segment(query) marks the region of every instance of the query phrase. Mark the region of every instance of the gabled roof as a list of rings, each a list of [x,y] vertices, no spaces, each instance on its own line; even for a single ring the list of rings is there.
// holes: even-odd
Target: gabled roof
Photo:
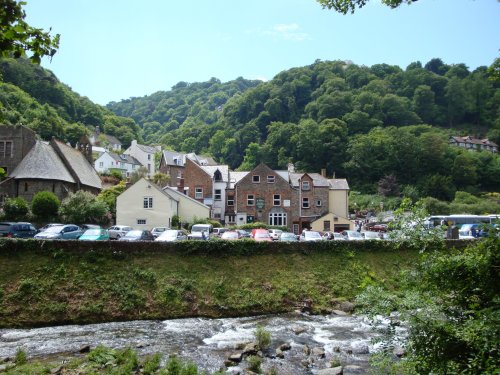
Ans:
[[[194,153],[189,153],[184,156],[188,158],[199,165],[212,166],[217,165],[217,164],[214,159],[208,156],[205,156],[197,155]]]
[[[147,153],[153,153],[153,154],[157,152],[158,150],[154,147],[145,145],[137,144],[137,147],[141,150]]]
[[[485,139],[481,139],[475,138],[471,136],[466,136],[462,137],[458,136],[451,136],[450,138],[457,142],[458,143],[467,143],[480,145],[484,145],[493,147],[497,147],[499,146],[495,143],[486,138]]]
[[[329,179],[328,181],[331,190],[349,190],[349,187],[346,179]]]
[[[163,193],[170,197],[171,198],[177,201],[180,201],[181,199],[185,199],[190,201],[207,209],[211,209],[209,207],[202,203],[192,198],[187,195],[180,192],[169,186],[165,186],[163,189]]]
[[[229,168],[227,165],[223,165],[207,166],[200,165],[200,168],[206,172],[211,178],[213,178],[216,171],[219,170],[222,176],[222,182],[228,182],[229,174]]]
[[[327,179],[320,174],[318,173],[289,173],[290,182],[293,187],[297,187],[297,189],[300,185],[300,181],[303,177],[303,176],[307,174],[312,180],[313,182],[313,186],[318,187],[328,187],[330,186]]]
[[[229,171],[229,187],[230,189],[234,189],[234,185],[237,183],[246,176],[247,176],[249,172],[247,171]]]
[[[103,134],[108,142],[111,144],[122,145],[122,143],[115,137],[111,135],[105,134]]]
[[[115,161],[120,162],[126,163],[134,165],[141,165],[141,163],[136,159],[132,156],[127,154],[119,154],[108,152],[108,153]]]
[[[68,166],[71,168],[81,184],[101,189],[102,188],[101,179],[94,168],[80,151],[53,139],[50,145],[53,147],[57,148],[56,152],[59,151],[59,156],[65,159],[66,163],[65,167]]]
[[[37,140],[33,147],[17,166],[9,176],[18,179],[33,179],[56,180],[73,183],[77,183],[65,166],[63,162],[54,149],[46,142]]]
[[[186,154],[181,153],[174,151],[164,150],[162,156],[165,161],[166,165],[180,166],[184,166]],[[180,163],[176,163],[175,160],[176,159],[180,160]]]

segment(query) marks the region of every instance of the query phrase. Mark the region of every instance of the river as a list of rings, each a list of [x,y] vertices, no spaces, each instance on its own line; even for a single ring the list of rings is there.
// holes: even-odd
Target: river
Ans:
[[[362,374],[367,373],[369,354],[378,348],[371,341],[379,335],[367,319],[359,316],[313,315],[295,313],[291,314],[223,319],[194,318],[159,321],[140,321],[118,322],[84,325],[73,325],[28,329],[0,329],[0,359],[14,356],[18,348],[22,348],[30,358],[49,357],[60,360],[72,356],[77,356],[82,347],[88,345],[94,347],[100,344],[113,348],[133,347],[140,355],[152,354],[158,352],[168,355],[176,353],[180,358],[196,363],[200,368],[212,373],[223,367],[228,356],[236,352],[238,344],[254,341],[254,333],[258,325],[263,326],[271,335],[272,342],[268,354],[263,363],[263,369],[276,368],[278,374],[314,374],[320,369],[325,368],[332,358],[338,358],[344,367],[344,374]],[[284,352],[284,359],[274,358],[275,349],[285,343],[289,343],[291,348]],[[246,366],[243,362],[231,369],[235,373]],[[378,325],[384,326],[388,322],[382,320]]]

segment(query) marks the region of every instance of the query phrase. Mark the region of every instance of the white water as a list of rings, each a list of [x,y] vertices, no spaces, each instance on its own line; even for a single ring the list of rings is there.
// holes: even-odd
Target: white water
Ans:
[[[270,354],[274,354],[276,348],[283,343],[290,343],[292,348],[285,352],[285,359],[266,358],[262,368],[276,367],[279,374],[314,374],[318,369],[325,368],[332,358],[339,358],[344,366],[349,365],[362,366],[360,368],[345,369],[344,374],[365,373],[370,352],[376,350],[372,339],[378,336],[364,317],[318,316],[311,316],[304,314],[279,315],[225,319],[210,319],[198,318],[157,321],[138,321],[84,325],[74,325],[29,329],[0,329],[0,359],[14,356],[18,348],[25,350],[29,357],[50,357],[62,358],[77,355],[81,347],[88,345],[92,348],[100,344],[114,348],[132,347],[141,354],[163,353],[167,358],[169,354],[177,354],[180,358],[194,362],[201,368],[211,373],[223,367],[225,359],[234,352],[238,344],[251,342],[256,328],[260,325],[270,332],[272,340]],[[308,356],[304,351],[306,345],[310,348],[322,348],[325,352],[325,359]],[[305,360],[313,361],[307,368],[300,362]],[[296,335],[296,328],[300,328],[305,331]]]

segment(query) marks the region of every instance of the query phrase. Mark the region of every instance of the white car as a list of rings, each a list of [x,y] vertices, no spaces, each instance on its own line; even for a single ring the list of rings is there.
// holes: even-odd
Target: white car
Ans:
[[[156,238],[162,234],[162,233],[171,228],[165,227],[154,227],[151,231],[151,232],[155,238]]]
[[[269,229],[269,234],[273,240],[279,240],[281,235],[283,232],[282,230],[276,229]]]
[[[185,230],[168,229],[161,233],[155,240],[155,241],[160,242],[175,242],[185,240],[189,239],[188,238],[187,232],[183,231]]]
[[[343,236],[345,240],[363,240],[364,238],[360,232],[352,230],[346,230],[342,232],[342,236]]]
[[[125,235],[128,231],[133,230],[133,228],[129,226],[117,225],[116,225],[109,228],[108,229],[110,239],[118,240],[119,239]]]
[[[382,239],[381,232],[367,231],[363,232],[361,232],[362,237],[363,236],[365,240],[380,240]]]
[[[308,242],[311,241],[323,241],[324,239],[319,232],[307,230],[308,231],[303,231],[301,235],[299,240]]]

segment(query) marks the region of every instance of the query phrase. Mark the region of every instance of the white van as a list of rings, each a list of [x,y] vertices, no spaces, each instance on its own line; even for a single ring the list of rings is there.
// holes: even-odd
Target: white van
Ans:
[[[191,229],[191,233],[188,235],[188,239],[193,240],[208,240],[213,232],[213,228],[212,224],[194,224]]]

